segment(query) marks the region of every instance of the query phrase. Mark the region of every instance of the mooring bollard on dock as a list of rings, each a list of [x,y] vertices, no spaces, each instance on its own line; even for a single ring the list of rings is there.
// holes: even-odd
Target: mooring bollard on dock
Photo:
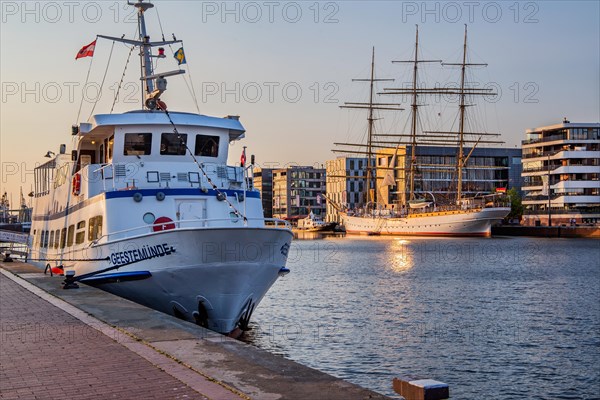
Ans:
[[[449,398],[449,385],[445,383],[430,379],[422,379],[414,377],[407,377],[393,378],[393,387],[394,391],[402,396],[407,400],[443,400]]]

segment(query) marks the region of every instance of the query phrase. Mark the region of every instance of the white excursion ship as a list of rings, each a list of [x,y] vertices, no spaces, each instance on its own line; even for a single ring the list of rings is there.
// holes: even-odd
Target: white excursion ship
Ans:
[[[466,100],[476,95],[493,95],[490,90],[466,87],[466,69],[472,66],[485,64],[475,64],[467,62],[467,31],[465,26],[462,64],[442,64],[461,67],[461,79],[459,88],[423,88],[418,85],[418,66],[422,63],[432,62],[441,63],[441,60],[422,60],[418,58],[419,45],[418,26],[416,33],[414,60],[398,61],[409,63],[413,66],[412,87],[384,89],[383,94],[394,95],[408,95],[412,97],[411,112],[411,131],[407,134],[376,134],[374,127],[374,110],[401,111],[400,104],[374,102],[374,82],[391,80],[374,78],[374,49],[372,58],[370,79],[354,79],[370,82],[370,97],[368,103],[347,103],[341,108],[354,108],[368,110],[368,140],[367,144],[336,143],[336,145],[366,147],[367,151],[343,150],[333,150],[337,152],[360,154],[366,154],[367,158],[365,180],[365,205],[355,210],[342,210],[340,214],[346,233],[377,235],[469,236],[490,236],[492,223],[502,220],[511,210],[510,203],[506,197],[493,194],[468,198],[462,195],[463,171],[470,156],[463,151],[465,142],[474,142],[473,149],[480,143],[499,143],[481,139],[485,136],[498,136],[497,134],[482,132],[467,132],[465,128],[465,110],[469,105]],[[456,199],[454,203],[441,205],[416,196],[415,183],[418,166],[416,152],[418,145],[458,145],[457,162],[455,166],[440,166],[440,168],[451,168],[456,171]],[[459,100],[459,126],[457,132],[443,131],[418,132],[418,110],[421,105],[418,97],[431,94],[446,95],[457,95]],[[395,175],[396,170],[406,170],[405,197],[395,210],[384,207],[377,201],[377,194],[382,186],[395,186],[397,182]],[[377,182],[374,172],[374,149],[380,148],[389,149],[391,144],[397,147],[381,183]],[[399,146],[410,145],[411,150],[409,167],[395,166]],[[377,140],[381,136],[400,138],[395,142]],[[469,141],[465,139],[465,135],[473,135],[478,139]],[[402,142],[403,138],[410,138],[408,142]]]
[[[77,282],[83,282],[225,334],[246,329],[253,311],[279,276],[290,271],[285,267],[292,236],[291,228],[286,222],[264,218],[259,192],[251,186],[251,165],[245,165],[245,149],[240,167],[227,165],[229,143],[243,139],[245,130],[236,116],[221,118],[182,112],[169,112],[160,97],[166,88],[165,76],[180,74],[183,70],[155,74],[152,60],[156,57],[165,58],[163,47],[154,56],[153,48],[182,42],[175,39],[151,42],[146,34],[144,14],[153,4],[140,0],[129,4],[137,8],[139,23],[139,40],[133,40],[103,36],[99,37],[139,48],[142,67],[142,80],[146,98],[142,110],[118,114],[93,115],[89,121],[73,127],[75,149],[70,152],[62,144],[58,154],[35,170],[35,197],[29,260],[38,266],[56,271],[60,268]]]

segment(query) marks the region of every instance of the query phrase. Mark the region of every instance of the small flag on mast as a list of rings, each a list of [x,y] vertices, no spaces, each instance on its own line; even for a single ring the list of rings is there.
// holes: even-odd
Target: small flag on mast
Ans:
[[[87,45],[82,47],[76,56],[76,60],[80,58],[89,57],[93,57],[95,49],[96,44],[96,40],[93,41],[93,42]]]
[[[244,146],[243,151],[240,158],[240,163],[241,167],[245,167],[246,161],[246,146]]]
[[[183,47],[179,48],[174,54],[174,58],[177,60],[179,65],[185,64],[187,63],[186,58]]]

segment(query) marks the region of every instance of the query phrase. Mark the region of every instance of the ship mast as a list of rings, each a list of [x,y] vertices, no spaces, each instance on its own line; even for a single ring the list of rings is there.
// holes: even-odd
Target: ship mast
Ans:
[[[465,111],[465,85],[466,63],[467,39],[467,26],[465,26],[463,49],[463,59],[461,67],[460,105],[459,106],[460,117],[459,130],[459,145],[457,161],[457,205],[460,205],[462,197],[462,175],[464,164],[464,152],[463,148],[464,144],[464,133]]]
[[[419,52],[419,34],[418,25],[416,26],[414,60],[392,61],[392,63],[413,63],[412,86],[410,89],[398,88],[386,88],[384,94],[409,94],[412,96],[411,113],[411,129],[410,133],[411,155],[409,169],[409,200],[415,200],[415,176],[417,164],[416,156],[418,120],[418,95],[421,93],[426,94],[431,92],[436,89],[420,89],[418,86],[418,67],[419,63],[441,63],[441,60],[419,60],[418,56]],[[397,136],[404,136],[402,135],[394,135]]]
[[[339,108],[368,109],[368,119],[367,156],[366,175],[364,188],[364,198],[365,204],[377,201],[376,196],[376,190],[371,197],[371,186],[376,187],[376,185],[372,185],[375,177],[373,171],[374,166],[373,159],[373,137],[375,133],[374,126],[374,122],[378,119],[374,117],[374,110],[388,110],[401,111],[400,104],[392,103],[378,103],[374,102],[375,88],[375,82],[386,81],[393,81],[393,79],[379,79],[375,78],[375,49],[373,46],[372,51],[370,78],[366,79],[353,79],[352,82],[361,81],[370,83],[369,103],[353,103],[347,102]],[[340,145],[351,146],[355,144],[343,143],[339,143]]]
[[[138,8],[138,29],[141,43],[140,48],[140,59],[142,71],[142,80],[145,85],[146,94],[151,94],[154,90],[154,85],[153,80],[146,78],[153,75],[153,67],[151,59],[151,46],[148,44],[150,39],[147,33],[144,14],[147,9],[155,7],[150,3],[144,3],[140,0],[136,3],[127,3],[137,8]]]
[[[457,64],[449,63],[442,63],[443,66],[461,66],[461,79],[460,88],[417,88],[418,64],[428,62],[441,62],[441,60],[419,60],[417,56],[418,48],[418,25],[416,30],[415,58],[411,61],[393,61],[398,62],[413,63],[413,84],[412,89],[396,88],[386,88],[384,94],[400,94],[404,95],[411,94],[413,98],[412,111],[411,139],[410,182],[410,200],[415,200],[415,192],[414,183],[417,163],[415,150],[417,144],[422,145],[426,144],[435,146],[457,144],[454,138],[458,137],[458,150],[457,161],[453,168],[457,171],[457,204],[460,205],[462,196],[463,170],[474,149],[479,143],[498,144],[505,142],[497,141],[482,140],[482,136],[499,136],[499,134],[483,132],[465,132],[466,108],[472,104],[466,104],[466,96],[471,95],[495,95],[492,89],[482,88],[466,88],[466,68],[472,66],[486,66],[486,64],[467,63],[467,29],[465,24],[462,62]],[[422,136],[417,133],[418,118],[417,114],[419,105],[417,99],[418,94],[424,95],[431,94],[459,95],[459,127],[458,132],[446,131],[423,131],[424,140],[417,142],[417,138]],[[470,152],[465,158],[464,151],[465,143],[474,143]],[[466,140],[464,135],[476,135],[480,137],[476,140]],[[401,134],[388,136],[407,136]],[[439,166],[443,169],[447,166]]]
[[[166,77],[186,73],[182,69],[161,73],[155,74],[152,62],[152,58],[165,58],[164,52],[159,47],[159,55],[152,55],[152,48],[179,43],[183,42],[173,37],[173,40],[165,40],[152,42],[147,32],[145,20],[145,12],[149,9],[155,7],[152,3],[142,0],[138,0],[134,3],[130,2],[126,3],[138,9],[138,22],[139,40],[133,40],[102,35],[98,35],[98,37],[135,46],[140,48],[140,58],[142,87],[144,95],[143,102],[143,107],[149,110],[155,110],[160,107],[160,97],[166,89],[167,84]]]
[[[366,196],[367,202],[376,200],[370,196],[370,189],[372,181],[372,157],[373,159],[372,150],[372,140],[374,120],[373,116],[374,114],[373,104],[374,88],[374,64],[375,50],[373,46],[372,53],[371,67],[370,84],[369,107],[368,124],[368,138],[367,151],[368,153],[366,171],[366,180],[367,184],[365,186]]]
[[[410,191],[409,200],[414,200],[414,179],[416,163],[416,141],[417,119],[418,105],[417,101],[418,97],[417,88],[418,66],[418,24],[416,30],[415,50],[414,57],[413,77],[412,88],[413,91],[412,96],[412,102],[411,107],[412,111],[411,132],[411,148],[410,171],[410,185],[409,189]]]
[[[466,73],[467,67],[478,66],[488,66],[484,63],[467,63],[467,25],[465,24],[464,32],[463,51],[462,63],[443,63],[444,66],[460,66],[461,70],[461,75],[460,88],[457,94],[459,95],[459,114],[458,147],[457,164],[456,162],[457,174],[457,189],[456,204],[460,206],[462,202],[463,170],[469,157],[476,145],[482,142],[481,137],[485,135],[492,136],[498,136],[497,134],[483,133],[477,133],[481,136],[476,142],[467,157],[464,156],[465,133],[465,127],[466,107],[471,106],[465,102],[467,95],[494,95],[497,93],[492,93],[492,89],[488,89],[466,88]],[[486,141],[482,143],[499,143],[495,142]]]

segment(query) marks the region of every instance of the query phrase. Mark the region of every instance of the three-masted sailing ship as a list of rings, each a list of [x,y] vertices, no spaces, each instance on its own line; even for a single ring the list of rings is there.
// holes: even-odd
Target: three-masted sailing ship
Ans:
[[[486,136],[498,136],[498,134],[485,132],[466,132],[466,117],[467,99],[471,96],[493,96],[492,89],[467,87],[466,72],[468,67],[486,65],[467,62],[467,30],[465,25],[462,62],[457,64],[443,63],[439,60],[419,60],[419,34],[417,25],[414,56],[412,60],[392,62],[412,64],[412,86],[408,88],[386,88],[380,95],[411,95],[411,128],[409,134],[377,134],[374,128],[374,110],[402,111],[399,104],[374,102],[374,82],[387,80],[375,78],[374,51],[372,55],[369,103],[345,103],[344,108],[368,109],[368,137],[365,152],[352,150],[343,146],[365,146],[364,144],[334,143],[343,147],[333,152],[366,155],[367,161],[364,189],[363,206],[353,210],[341,210],[341,219],[347,233],[393,235],[466,236],[490,236],[492,223],[503,219],[511,211],[506,197],[501,198],[495,194],[468,198],[463,195],[463,173],[470,156],[477,145],[483,143],[503,143],[499,141],[481,140]],[[426,145],[457,145],[456,166],[438,166],[438,168],[454,168],[456,175],[456,197],[451,204],[438,204],[433,194],[429,193],[430,198],[417,196],[416,183],[418,172],[417,147]],[[459,122],[458,131],[418,131],[420,97],[433,94],[459,96]],[[460,86],[456,88],[419,88],[419,64],[432,62],[461,68]],[[402,171],[404,192],[402,198],[390,208],[383,205],[377,199],[380,188],[384,186],[392,187],[397,185],[395,171]],[[377,149],[389,149],[393,146],[394,151],[388,166],[376,166],[373,159]],[[401,146],[408,146],[411,154],[404,154],[408,159],[407,165],[396,166]],[[376,167],[387,172],[379,184],[373,172]],[[465,155],[465,143],[474,143],[469,152]],[[375,140],[384,136],[398,139],[394,141]],[[477,140],[467,140],[468,136],[477,136]]]

